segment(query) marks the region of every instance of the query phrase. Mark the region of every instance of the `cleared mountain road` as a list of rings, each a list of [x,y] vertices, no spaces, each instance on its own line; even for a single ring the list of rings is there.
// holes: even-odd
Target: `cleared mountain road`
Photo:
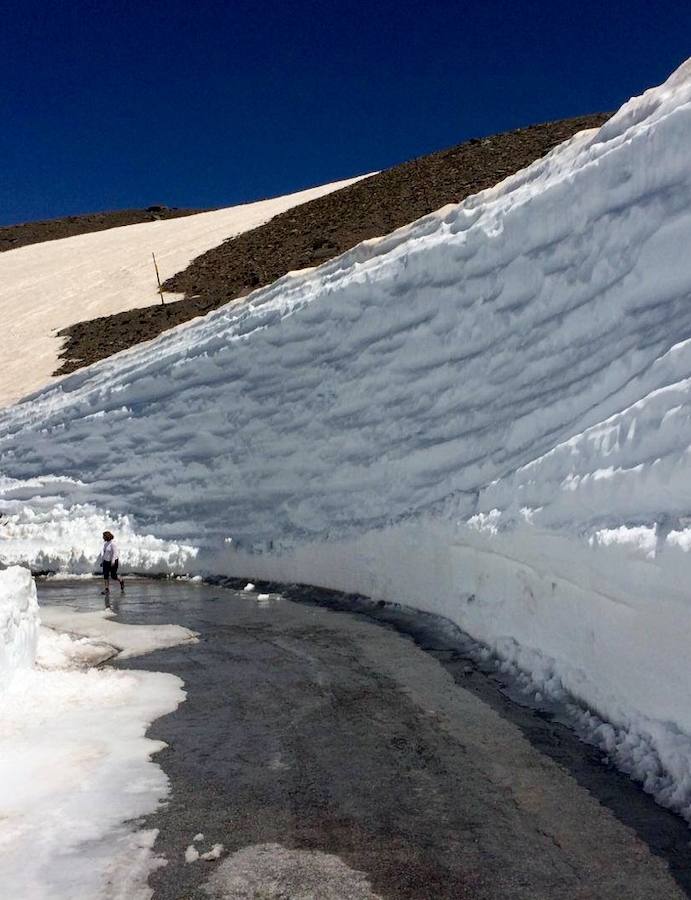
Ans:
[[[169,744],[155,759],[171,780],[171,798],[142,827],[160,829],[155,851],[168,861],[149,878],[156,900],[191,898],[486,898],[671,900],[689,895],[689,836],[685,823],[661,809],[624,778],[595,762],[595,754],[565,731],[501,697],[493,681],[453,653],[441,632],[436,640],[427,623],[392,610],[386,627],[365,617],[286,599],[191,583],[133,580],[118,609],[119,620],[129,623],[176,623],[198,631],[201,641],[119,663],[124,667],[171,672],[184,679],[188,699],[174,713],[153,723],[148,735]],[[99,605],[97,582],[44,583],[38,590],[41,604],[70,602],[89,609]],[[201,853],[218,843],[225,847],[219,861],[185,861],[185,850],[192,845]]]

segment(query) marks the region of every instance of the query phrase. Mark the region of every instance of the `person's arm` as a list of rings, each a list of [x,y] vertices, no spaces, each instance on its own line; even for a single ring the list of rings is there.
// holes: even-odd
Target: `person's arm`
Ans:
[[[118,555],[118,548],[116,542],[113,540],[111,543],[111,562],[114,563],[118,560],[119,556]]]

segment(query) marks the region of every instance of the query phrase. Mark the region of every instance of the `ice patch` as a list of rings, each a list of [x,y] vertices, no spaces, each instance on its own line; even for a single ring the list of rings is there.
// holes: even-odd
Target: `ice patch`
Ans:
[[[189,845],[186,849],[184,855],[185,862],[189,864],[195,862],[200,859],[200,854],[196,847]]]
[[[40,631],[36,657],[36,664],[38,668],[46,670],[97,666],[118,655],[119,649],[104,641],[92,638],[78,638],[66,633],[60,633],[48,627],[41,627]]]
[[[209,851],[206,852],[201,855],[201,859],[207,861],[212,861],[220,858],[224,850],[224,845],[221,843],[215,843]]]

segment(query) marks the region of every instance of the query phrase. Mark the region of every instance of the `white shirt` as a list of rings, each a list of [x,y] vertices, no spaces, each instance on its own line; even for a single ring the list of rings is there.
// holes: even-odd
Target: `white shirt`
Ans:
[[[118,560],[118,549],[114,540],[104,542],[102,556],[103,562],[113,562]]]

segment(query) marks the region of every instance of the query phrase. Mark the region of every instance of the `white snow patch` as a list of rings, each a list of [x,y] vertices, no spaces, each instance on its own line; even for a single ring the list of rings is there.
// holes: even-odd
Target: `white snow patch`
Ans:
[[[0,374],[0,405],[7,405],[50,382],[52,374],[60,365],[58,357],[63,341],[55,333],[77,322],[159,303],[157,284],[151,254],[155,252],[162,281],[186,268],[193,259],[228,239],[262,224],[281,212],[359,181],[357,177],[280,197],[181,218],[128,226],[26,246],[0,254],[0,318],[11,325],[3,329],[3,365]],[[180,295],[168,294],[165,299],[178,300]]]
[[[184,643],[197,642],[197,635],[188,629],[177,625],[131,625],[113,621],[104,611],[78,612],[64,606],[42,607],[41,618],[43,625],[54,630],[106,643],[117,649],[121,659],[142,655],[161,649]]]

